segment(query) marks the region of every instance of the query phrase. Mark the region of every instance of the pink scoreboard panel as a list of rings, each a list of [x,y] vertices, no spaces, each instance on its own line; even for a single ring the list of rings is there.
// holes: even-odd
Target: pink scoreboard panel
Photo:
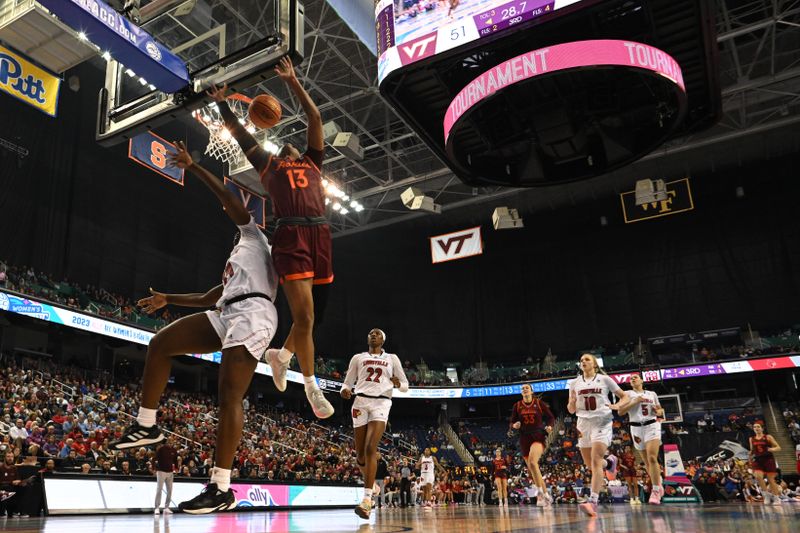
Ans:
[[[396,69],[489,36],[510,30],[530,20],[547,18],[599,3],[599,0],[379,0],[375,8],[378,49],[379,83]]]

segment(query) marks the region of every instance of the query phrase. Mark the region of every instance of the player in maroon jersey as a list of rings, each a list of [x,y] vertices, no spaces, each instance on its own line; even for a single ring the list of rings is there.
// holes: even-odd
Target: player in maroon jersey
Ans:
[[[538,499],[537,506],[540,501],[542,506],[551,504],[550,498],[539,467],[539,462],[545,448],[547,436],[552,430],[554,417],[548,406],[538,398],[534,397],[531,385],[525,383],[521,388],[522,399],[514,404],[511,415],[510,424],[510,429],[518,429],[520,433],[520,445],[523,456],[534,483],[544,497]]]
[[[638,480],[636,463],[636,459],[631,446],[626,446],[624,451],[620,457],[620,469],[628,487],[631,505],[638,505],[642,503],[639,499]]]
[[[493,468],[493,477],[497,489],[499,504],[500,507],[508,507],[507,481],[508,479],[508,464],[506,460],[503,456],[501,448],[497,448],[495,452],[495,457],[492,462]]]
[[[286,389],[286,373],[292,356],[296,353],[304,378],[307,397],[317,418],[329,418],[335,410],[319,388],[314,375],[314,352],[313,331],[316,315],[322,315],[321,304],[325,295],[314,288],[328,285],[333,281],[331,231],[326,219],[321,170],[325,149],[321,115],[316,105],[297,78],[291,60],[286,56],[275,68],[276,75],[283,81],[298,100],[307,117],[307,148],[303,154],[292,144],[285,144],[276,157],[268,153],[245,128],[227,105],[226,96],[227,86],[212,89],[208,94],[216,101],[226,126],[260,176],[263,186],[271,200],[277,226],[273,237],[272,248],[273,261],[280,278],[291,311],[293,322],[291,330],[281,350],[267,350],[266,358],[272,369],[274,382],[279,392]]]
[[[764,502],[767,504],[781,505],[780,497],[781,491],[775,480],[777,473],[777,467],[773,453],[782,449],[772,436],[763,432],[763,426],[759,423],[753,424],[754,435],[750,437],[750,454],[753,471],[764,496]],[[765,474],[768,481],[768,483],[764,480]]]

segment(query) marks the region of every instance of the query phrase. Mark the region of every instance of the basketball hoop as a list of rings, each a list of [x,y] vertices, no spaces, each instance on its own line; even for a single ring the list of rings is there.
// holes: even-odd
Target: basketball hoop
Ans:
[[[236,165],[244,155],[239,145],[225,125],[216,103],[212,103],[211,105],[193,112],[194,118],[209,130],[209,140],[205,154],[215,158],[229,165]],[[252,100],[244,95],[232,94],[227,99],[228,105],[241,124],[251,133],[255,133],[256,129],[248,118],[248,108]]]

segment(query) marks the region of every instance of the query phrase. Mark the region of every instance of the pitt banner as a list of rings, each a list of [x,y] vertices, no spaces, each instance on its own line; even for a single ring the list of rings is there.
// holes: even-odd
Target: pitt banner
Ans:
[[[249,211],[257,225],[263,229],[266,227],[266,198],[225,177],[224,184],[227,189],[239,196],[247,210]]]
[[[61,79],[54,75],[34,65],[22,56],[0,45],[0,89],[12,96],[34,107],[51,116],[56,117]]]
[[[666,183],[667,199],[636,206],[635,191],[624,192],[620,194],[625,222],[627,224],[675,214],[695,209],[690,186],[689,177]]]

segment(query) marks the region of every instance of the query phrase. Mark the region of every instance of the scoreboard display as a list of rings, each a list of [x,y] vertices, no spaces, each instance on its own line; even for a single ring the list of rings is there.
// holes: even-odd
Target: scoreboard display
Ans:
[[[576,9],[595,4],[598,0],[379,0],[375,8],[378,45],[379,83],[395,70],[418,61],[492,35],[509,30],[527,21],[546,17],[562,12],[569,7]]]

